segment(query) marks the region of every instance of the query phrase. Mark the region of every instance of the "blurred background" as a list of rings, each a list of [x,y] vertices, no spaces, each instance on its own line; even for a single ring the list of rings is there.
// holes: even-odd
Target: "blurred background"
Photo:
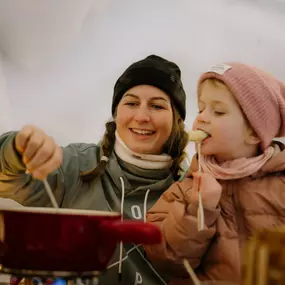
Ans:
[[[182,77],[187,94],[187,112],[186,124],[190,128],[197,111],[195,94],[197,80],[200,74],[214,64],[230,60],[240,61],[261,67],[285,82],[285,0],[143,0],[0,0],[0,98],[1,102],[0,123],[0,132],[19,129],[26,124],[35,124],[56,138],[59,144],[65,145],[71,142],[97,142],[103,134],[105,121],[110,118],[111,100],[114,83],[128,65],[150,54],[157,54],[175,62],[182,68]],[[193,147],[189,145],[189,152],[193,152]]]

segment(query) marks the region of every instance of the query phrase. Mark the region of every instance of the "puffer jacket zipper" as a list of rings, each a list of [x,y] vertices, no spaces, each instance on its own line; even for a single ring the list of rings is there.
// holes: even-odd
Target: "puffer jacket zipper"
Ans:
[[[241,204],[238,191],[240,191],[241,190],[239,186],[240,182],[240,178],[239,180],[234,180],[230,182],[232,190],[232,198],[233,204],[236,214],[237,233],[239,245],[240,253],[240,262],[242,262],[243,258],[244,247],[246,240],[246,230],[244,216],[244,212],[241,206]]]

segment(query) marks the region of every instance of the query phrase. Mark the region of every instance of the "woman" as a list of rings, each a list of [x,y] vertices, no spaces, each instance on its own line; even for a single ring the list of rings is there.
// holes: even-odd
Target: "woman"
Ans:
[[[179,165],[185,156],[184,149],[188,141],[188,136],[184,129],[185,109],[186,98],[181,79],[181,73],[179,68],[176,64],[154,55],[152,55],[131,65],[122,75],[115,84],[112,106],[113,121],[106,123],[106,131],[102,141],[98,144],[72,144],[61,149],[52,139],[41,130],[33,126],[26,126],[19,132],[11,132],[0,136],[0,150],[1,167],[0,182],[1,196],[13,199],[26,206],[51,206],[49,199],[45,192],[42,180],[47,178],[54,192],[55,197],[60,207],[112,211],[123,211],[124,218],[139,219],[145,219],[146,212],[172,183],[179,178]],[[118,250],[108,269],[100,278],[100,284],[117,284],[121,276],[123,284],[165,284],[164,280],[152,267],[145,257],[141,249],[136,246],[124,245],[124,251],[123,256],[118,257]],[[122,261],[123,272],[119,272],[118,265]]]

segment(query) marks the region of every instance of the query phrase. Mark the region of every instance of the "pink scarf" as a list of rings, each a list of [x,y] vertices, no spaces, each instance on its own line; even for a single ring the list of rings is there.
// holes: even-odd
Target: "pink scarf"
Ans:
[[[209,173],[217,179],[226,180],[238,179],[249,176],[255,173],[260,170],[269,159],[274,155],[276,150],[277,144],[276,147],[270,146],[264,151],[264,153],[258,156],[250,158],[246,158],[244,157],[232,160],[219,164],[213,156],[205,156],[201,155],[200,160],[201,166],[203,171]]]

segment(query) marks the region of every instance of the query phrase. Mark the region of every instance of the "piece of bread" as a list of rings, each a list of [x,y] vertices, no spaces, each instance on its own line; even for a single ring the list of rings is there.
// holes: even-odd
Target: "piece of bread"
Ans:
[[[189,137],[189,141],[200,142],[202,141],[209,136],[207,133],[201,130],[193,130],[188,133]]]

